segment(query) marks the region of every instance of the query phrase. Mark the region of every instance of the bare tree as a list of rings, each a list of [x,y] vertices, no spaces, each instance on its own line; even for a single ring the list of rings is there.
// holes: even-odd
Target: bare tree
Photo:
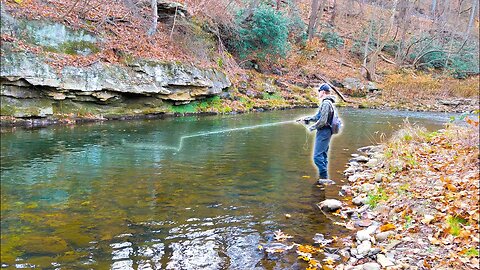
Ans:
[[[335,25],[335,21],[337,10],[337,0],[333,0],[332,13],[331,17],[330,18],[329,24],[333,27]]]
[[[312,39],[314,35],[315,27],[317,20],[319,5],[319,0],[312,0],[311,5],[311,9],[308,26],[307,32],[308,36],[308,39],[310,40]]]
[[[397,30],[399,33],[399,40],[397,49],[395,57],[395,61],[397,65],[402,65],[404,58],[404,50],[407,37],[407,32],[409,31],[412,19],[412,15],[413,5],[410,0],[400,0],[398,7],[398,13],[396,17],[397,25]]]
[[[364,52],[368,52],[370,44],[370,40],[373,36],[375,39],[375,47],[368,53],[364,53],[363,65],[362,66],[366,72],[365,77],[370,81],[376,81],[376,67],[380,52],[382,51],[386,44],[389,39],[390,33],[393,28],[394,24],[395,13],[397,6],[399,0],[394,0],[391,10],[390,9],[391,15],[388,24],[384,27],[388,28],[378,27],[374,32],[373,24],[375,23],[376,15],[372,13],[370,20],[370,24],[369,33],[366,41],[365,48]]]
[[[320,23],[321,19],[323,15],[323,11],[325,2],[324,0],[312,0],[311,6],[311,10],[307,32],[308,34],[308,39],[311,40],[315,34]]]
[[[470,17],[465,34],[465,41],[467,41],[469,37],[473,24],[474,21],[476,16],[477,11],[476,10],[478,6],[478,0],[473,0],[472,4]]]

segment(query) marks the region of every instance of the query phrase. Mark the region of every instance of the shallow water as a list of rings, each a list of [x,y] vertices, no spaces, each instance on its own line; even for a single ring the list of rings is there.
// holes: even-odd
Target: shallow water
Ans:
[[[443,114],[347,109],[340,109],[345,125],[342,134],[333,138],[330,155],[330,174],[337,184],[323,191],[314,185],[316,172],[311,160],[313,134],[308,134],[302,125],[293,123],[278,123],[316,112],[312,109],[225,116],[188,117],[159,120],[115,122],[69,127],[53,127],[35,130],[19,130],[1,134],[1,244],[2,266],[10,268],[26,268],[30,267],[72,269],[299,269],[306,266],[297,260],[295,254],[268,256],[257,246],[272,243],[274,230],[280,230],[292,236],[295,242],[312,244],[315,233],[322,233],[329,237],[346,233],[341,227],[333,225],[314,205],[325,198],[338,198],[338,190],[344,180],[341,173],[351,154],[359,147],[379,142],[390,135],[408,116],[411,123],[419,123],[431,130],[441,128],[451,115]],[[227,132],[215,132],[226,129],[235,129]],[[255,125],[262,125],[257,128],[244,128]]]

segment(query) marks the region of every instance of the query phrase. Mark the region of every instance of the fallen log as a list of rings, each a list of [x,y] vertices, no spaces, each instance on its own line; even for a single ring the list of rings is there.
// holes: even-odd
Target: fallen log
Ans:
[[[315,74],[314,76],[319,79],[323,81],[329,85],[341,98],[342,100],[346,102],[351,102],[347,100],[338,89],[334,86],[333,85],[330,81],[323,76],[318,74]]]

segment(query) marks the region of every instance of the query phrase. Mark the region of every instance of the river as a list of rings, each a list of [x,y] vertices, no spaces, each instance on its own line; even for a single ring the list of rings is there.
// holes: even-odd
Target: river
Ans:
[[[323,233],[328,238],[346,233],[345,229],[331,223],[314,205],[326,198],[339,198],[338,191],[344,181],[342,173],[351,155],[357,148],[381,142],[399,128],[407,116],[411,123],[418,123],[431,130],[440,129],[449,119],[449,114],[347,109],[339,109],[345,125],[342,133],[334,137],[330,150],[330,175],[338,183],[323,190],[314,185],[317,171],[311,161],[313,137],[302,125],[293,123],[269,125],[316,113],[313,109],[278,111],[240,115],[189,117],[139,121],[97,123],[74,126],[58,126],[39,129],[22,129],[1,133],[1,245],[2,267],[15,268],[28,268],[34,266],[45,269],[303,269],[307,266],[296,259],[294,252],[268,256],[258,246],[268,246],[273,240],[273,231],[280,230],[292,236],[293,242],[312,244],[315,233]],[[198,135],[228,129],[236,130]],[[243,129],[257,125],[261,127]]]

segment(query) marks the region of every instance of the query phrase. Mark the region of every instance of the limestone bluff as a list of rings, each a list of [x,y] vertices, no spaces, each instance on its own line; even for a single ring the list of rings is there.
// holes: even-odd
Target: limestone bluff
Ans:
[[[220,94],[231,86],[229,78],[220,70],[213,68],[203,68],[187,63],[159,61],[147,59],[133,58],[123,64],[112,64],[99,61],[87,66],[65,66],[60,69],[55,69],[48,64],[48,60],[40,54],[19,50],[13,43],[2,42],[0,77],[1,85],[1,115],[16,118],[37,118],[54,119],[64,114],[122,115],[160,113],[168,111],[169,104],[180,104]],[[12,32],[23,35],[23,39],[49,50],[63,51],[68,49],[69,53],[87,55],[92,53],[92,49],[100,39],[81,30],[73,30],[61,24],[47,21],[37,21],[17,20],[2,11],[2,34]]]

